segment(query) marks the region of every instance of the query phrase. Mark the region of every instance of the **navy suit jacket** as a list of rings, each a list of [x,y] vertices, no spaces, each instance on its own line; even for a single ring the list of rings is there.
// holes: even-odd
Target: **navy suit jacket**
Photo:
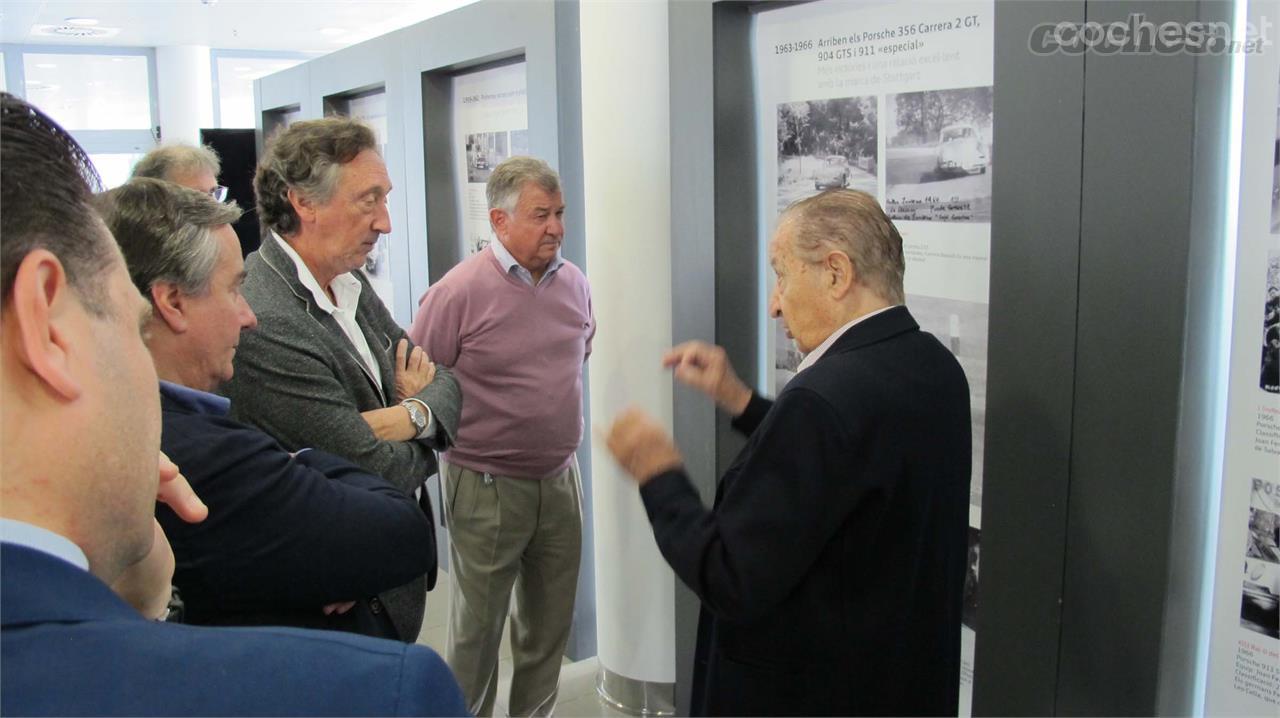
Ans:
[[[416,501],[381,478],[341,458],[313,449],[293,456],[263,432],[230,419],[209,402],[222,398],[161,384],[162,448],[181,470],[211,510],[206,521],[192,525],[181,520],[166,506],[157,503],[157,515],[176,554],[175,582],[186,605],[185,623],[222,625],[275,625],[343,630],[392,639],[398,635],[376,594],[406,584],[436,567],[433,526]],[[323,615],[323,605],[356,599],[358,605],[344,614]],[[417,636],[399,636],[412,644]]]
[[[397,715],[446,716],[467,714],[458,688],[445,663],[429,648],[341,633],[282,628],[208,628],[146,621],[94,576],[52,555],[6,542],[0,548],[0,713],[7,715],[197,716],[286,715]]]
[[[773,404],[756,396],[734,425],[750,439],[718,484],[714,509],[707,511],[683,470],[663,473],[640,490],[660,549],[677,574],[703,601],[693,686],[694,715],[955,715],[958,708],[962,593],[966,568],[971,438],[968,384],[955,358],[932,336],[921,331],[905,307],[897,307],[858,323],[841,336],[814,365],[796,375]]]

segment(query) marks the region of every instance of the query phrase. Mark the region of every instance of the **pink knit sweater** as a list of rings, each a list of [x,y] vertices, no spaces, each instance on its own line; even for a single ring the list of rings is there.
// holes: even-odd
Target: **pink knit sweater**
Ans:
[[[490,248],[465,259],[434,284],[423,297],[409,334],[439,365],[451,367],[464,393],[461,417],[454,447],[446,453],[446,460],[476,471],[538,480],[558,473],[568,465],[582,438],[582,366],[590,351],[595,329],[588,282],[579,268],[567,261],[536,288],[504,272]]]

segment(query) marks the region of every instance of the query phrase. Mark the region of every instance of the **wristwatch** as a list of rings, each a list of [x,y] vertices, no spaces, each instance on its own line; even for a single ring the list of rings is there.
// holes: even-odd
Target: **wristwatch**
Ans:
[[[405,407],[409,414],[410,419],[415,428],[416,435],[421,435],[427,427],[428,421],[426,413],[422,408],[418,401],[411,399],[407,399],[401,402],[401,406]]]

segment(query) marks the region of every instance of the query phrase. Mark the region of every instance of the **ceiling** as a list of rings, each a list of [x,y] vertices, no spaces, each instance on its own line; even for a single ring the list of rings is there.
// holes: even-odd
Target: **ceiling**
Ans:
[[[46,44],[88,47],[113,46],[207,46],[217,49],[281,50],[323,54],[372,38],[474,2],[467,0],[6,0],[0,6],[0,40],[5,43]],[[91,18],[99,21],[90,29],[119,29],[110,36],[83,38],[41,35],[41,26],[65,25],[68,18]]]

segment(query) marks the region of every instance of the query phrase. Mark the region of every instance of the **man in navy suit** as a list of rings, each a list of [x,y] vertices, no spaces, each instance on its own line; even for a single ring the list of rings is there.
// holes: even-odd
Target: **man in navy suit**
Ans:
[[[212,510],[208,520],[189,525],[165,506],[156,512],[176,556],[175,581],[185,605],[185,623],[211,625],[276,625],[344,630],[385,638],[399,637],[377,593],[395,588],[426,574],[435,564],[430,519],[413,499],[382,479],[337,456],[312,450],[291,454],[263,432],[227,418],[230,401],[212,392],[233,374],[233,359],[242,330],[253,330],[257,318],[239,291],[245,275],[239,242],[231,224],[241,215],[237,205],[220,203],[205,193],[156,179],[136,178],[95,198],[95,205],[122,250],[134,284],[154,308],[145,339],[159,375],[163,425],[161,446]]]
[[[783,214],[769,253],[778,279],[769,304],[805,356],[797,374],[773,403],[761,398],[736,377],[722,350],[696,341],[678,346],[663,359],[680,380],[710,395],[749,441],[718,484],[713,509],[707,511],[683,469],[681,457],[667,431],[641,411],[631,408],[617,419],[608,436],[609,449],[638,484],[659,548],[675,572],[703,600],[692,694],[694,715],[955,715],[958,708],[962,593],[966,568],[968,491],[971,466],[969,394],[966,380],[955,358],[932,336],[921,331],[904,305],[902,239],[871,195],[836,189],[796,203]]]
[[[201,512],[181,479],[160,482],[157,469],[161,423],[156,374],[142,337],[152,308],[131,283],[120,252],[92,208],[89,182],[97,182],[86,154],[61,127],[22,100],[0,92],[0,231],[5,239],[0,251],[0,533],[0,713],[11,715],[454,715],[464,712],[458,688],[439,657],[426,648],[339,633],[290,629],[215,629],[150,622],[107,587],[164,551],[154,529],[154,500],[166,500],[186,519],[199,519]],[[168,578],[162,570],[145,572],[160,577],[154,587],[167,589]]]

